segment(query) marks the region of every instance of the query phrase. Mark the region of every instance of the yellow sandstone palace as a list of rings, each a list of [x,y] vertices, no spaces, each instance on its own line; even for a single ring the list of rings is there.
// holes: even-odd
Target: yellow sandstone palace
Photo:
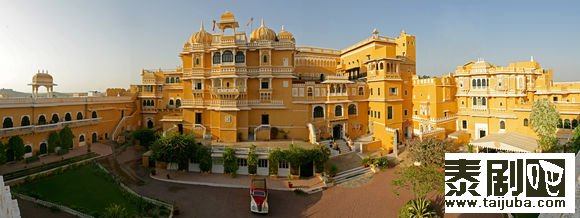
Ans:
[[[375,29],[369,37],[347,48],[340,50],[298,46],[292,33],[282,27],[278,33],[266,26],[263,19],[260,26],[249,34],[239,30],[239,23],[231,12],[225,12],[217,23],[218,33],[207,33],[203,25],[185,41],[180,53],[181,66],[176,69],[142,70],[142,84],[131,86],[130,90],[108,89],[105,96],[55,97],[52,93],[52,77],[45,73],[36,74],[33,80],[33,96],[26,98],[0,98],[0,110],[4,125],[0,132],[0,140],[5,141],[12,135],[21,135],[28,147],[27,152],[45,152],[47,133],[70,124],[76,137],[75,147],[101,139],[117,140],[120,132],[141,127],[160,129],[164,132],[192,133],[201,139],[217,143],[230,143],[284,139],[302,140],[314,144],[331,138],[352,141],[363,137],[371,138],[357,145],[363,151],[379,151],[383,154],[392,152],[404,139],[433,137],[455,139],[458,143],[471,142],[478,149],[492,149],[516,152],[534,152],[537,146],[536,135],[530,127],[529,115],[533,101],[540,98],[549,98],[555,103],[562,117],[559,134],[564,141],[580,119],[580,83],[557,83],[552,81],[552,70],[542,68],[535,60],[513,63],[506,67],[500,67],[480,60],[457,67],[456,72],[437,78],[420,78],[416,76],[416,37],[403,32],[393,38],[383,36]],[[39,86],[47,86],[48,97],[37,95]]]

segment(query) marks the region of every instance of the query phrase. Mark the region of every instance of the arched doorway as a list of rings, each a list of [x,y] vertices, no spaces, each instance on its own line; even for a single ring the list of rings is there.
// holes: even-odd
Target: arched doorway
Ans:
[[[336,139],[342,139],[343,133],[343,126],[340,124],[338,124],[333,127],[333,138]]]
[[[79,146],[84,146],[86,144],[85,137],[84,135],[80,135],[79,138]]]
[[[97,133],[93,133],[92,136],[92,143],[96,143],[98,141],[97,138]]]
[[[47,143],[43,142],[42,142],[39,147],[40,147],[39,152],[39,154],[44,155],[42,154],[47,154]]]
[[[153,121],[152,120],[148,120],[147,123],[147,128],[153,128],[154,126]]]

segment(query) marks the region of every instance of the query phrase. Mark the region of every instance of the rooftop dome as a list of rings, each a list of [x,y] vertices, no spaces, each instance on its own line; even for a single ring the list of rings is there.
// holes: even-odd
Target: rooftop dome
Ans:
[[[202,21],[200,28],[201,29],[197,32],[192,34],[190,38],[189,43],[194,44],[211,44],[212,38],[212,34],[209,33],[205,31],[204,26]]]
[[[282,28],[280,32],[278,34],[278,39],[282,41],[290,41],[295,42],[295,40],[293,34],[289,32],[284,30],[284,26],[282,26]]]
[[[227,12],[224,12],[221,16],[221,20],[235,19],[235,15],[228,10],[225,11]]]
[[[256,41],[267,40],[271,41],[275,41],[277,38],[276,33],[272,30],[268,28],[264,25],[264,21],[263,18],[261,24],[260,28],[257,29],[252,32],[250,36],[250,40],[251,42]]]
[[[48,75],[48,71],[42,71],[44,72],[39,72],[33,76],[32,81],[33,84],[53,84],[53,78],[49,73]]]

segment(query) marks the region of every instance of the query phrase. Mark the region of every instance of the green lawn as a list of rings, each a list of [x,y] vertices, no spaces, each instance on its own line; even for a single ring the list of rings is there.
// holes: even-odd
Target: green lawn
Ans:
[[[101,169],[91,163],[77,168],[68,170],[59,174],[41,178],[16,186],[16,191],[27,195],[51,202],[58,203],[91,215],[99,215],[108,207],[112,204],[118,204],[124,206],[129,214],[137,215],[139,211],[146,207],[145,211],[157,211],[152,205],[141,203],[133,196],[123,190],[119,185],[115,183],[111,176]]]

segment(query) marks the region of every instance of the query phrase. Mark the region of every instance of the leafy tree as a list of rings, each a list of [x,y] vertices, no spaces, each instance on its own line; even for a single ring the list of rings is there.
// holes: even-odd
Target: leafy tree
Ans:
[[[224,152],[223,156],[224,162],[224,172],[227,173],[232,174],[232,176],[235,176],[237,171],[239,167],[237,162],[237,158],[235,155],[235,151],[233,148],[229,147],[227,147]]]
[[[540,139],[539,140],[540,147],[541,151],[548,151],[555,145],[554,140],[556,137],[557,126],[560,119],[560,114],[556,109],[553,103],[547,99],[541,99],[534,102],[530,116],[532,128],[536,133]]]
[[[450,141],[435,139],[437,138],[428,138],[430,139],[419,140],[415,140],[409,144],[409,155],[413,161],[417,161],[427,165],[433,165],[439,167],[444,167],[445,153],[447,152],[452,148],[452,144]]]
[[[580,150],[580,127],[576,127],[573,132],[572,134],[572,138],[570,144],[571,144],[571,148],[573,148],[575,153],[578,153]]]
[[[394,188],[393,192],[399,196],[399,189],[405,189],[411,191],[415,196],[415,198],[423,198],[429,193],[433,191],[442,192],[444,188],[444,174],[443,169],[435,166],[431,166],[413,166],[405,167],[401,168],[395,172],[395,178],[392,182],[392,185]]]
[[[207,172],[211,171],[212,163],[211,151],[208,147],[204,146],[199,146],[201,147],[197,148],[196,155],[196,159],[199,160],[199,166],[201,171],[203,172]]]
[[[251,145],[249,149],[248,158],[247,160],[248,164],[248,170],[250,174],[256,174],[257,172],[258,157],[256,153],[256,145]]]
[[[198,146],[195,142],[194,136],[189,134],[183,135],[177,134],[170,136],[163,136],[156,140],[153,144],[151,148],[152,152],[152,157],[154,160],[168,162],[178,163],[180,169],[185,169],[188,165],[189,160],[195,158],[196,152]]]
[[[49,153],[53,153],[55,150],[55,148],[61,146],[60,137],[60,135],[56,132],[52,132],[49,134],[48,141],[48,151]]]
[[[105,210],[102,217],[107,218],[126,218],[130,217],[130,216],[127,210],[122,206],[118,204],[113,204],[108,207]]]
[[[60,143],[62,148],[65,149],[69,149],[73,148],[74,136],[72,131],[70,127],[69,128],[67,124],[60,132]]]
[[[0,140],[0,164],[2,164],[6,163],[7,159],[6,154],[6,147]]]
[[[157,138],[157,136],[154,130],[152,129],[146,128],[142,128],[133,132],[132,135],[135,139],[139,140],[140,145],[145,146],[143,147],[148,147],[154,143]]]
[[[8,148],[13,150],[15,159],[18,160],[22,159],[25,153],[25,149],[23,139],[19,136],[13,136],[9,138],[8,144]]]
[[[308,153],[309,158],[307,159],[313,160],[316,168],[316,173],[320,173],[324,171],[324,167],[330,156],[330,150],[325,146],[321,145],[317,145],[315,148],[308,150],[309,155]]]

